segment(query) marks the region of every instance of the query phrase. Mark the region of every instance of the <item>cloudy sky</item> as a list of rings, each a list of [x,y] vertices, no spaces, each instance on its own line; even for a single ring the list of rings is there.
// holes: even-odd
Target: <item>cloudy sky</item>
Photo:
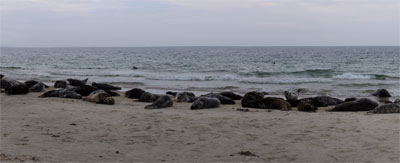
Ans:
[[[399,45],[400,31],[399,27],[400,19],[400,0],[0,0],[0,32],[1,46],[34,47],[127,46],[295,46],[386,45]]]

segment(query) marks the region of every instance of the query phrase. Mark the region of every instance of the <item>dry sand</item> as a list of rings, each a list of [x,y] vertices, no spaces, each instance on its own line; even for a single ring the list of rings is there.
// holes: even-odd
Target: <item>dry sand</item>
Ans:
[[[325,161],[334,162],[364,161],[387,162],[399,162],[399,133],[400,119],[399,114],[366,115],[365,112],[326,112],[324,107],[315,113],[309,113],[294,111],[287,111],[252,109],[248,112],[237,111],[231,108],[240,108],[240,102],[236,105],[224,105],[220,108],[193,111],[189,110],[191,103],[175,103],[172,108],[153,110],[144,110],[146,104],[122,97],[116,97],[116,105],[111,106],[91,103],[80,100],[57,98],[37,98],[41,93],[30,93],[26,95],[18,95],[6,96],[3,92],[0,96],[1,102],[1,142],[0,157],[1,161],[54,161],[99,162],[130,161],[135,162],[142,161],[160,162],[164,161],[195,162],[234,162],[243,161],[262,162],[266,161],[277,162],[321,162]]]

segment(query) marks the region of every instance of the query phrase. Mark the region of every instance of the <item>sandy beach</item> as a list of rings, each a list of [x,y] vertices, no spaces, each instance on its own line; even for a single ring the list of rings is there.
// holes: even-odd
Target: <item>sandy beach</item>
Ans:
[[[237,111],[241,106],[238,100],[236,105],[223,105],[219,108],[191,111],[189,103],[174,103],[174,107],[155,110],[145,110],[144,106],[148,104],[129,99],[122,96],[116,98],[116,104],[111,106],[91,103],[80,100],[57,98],[37,98],[42,93],[30,93],[26,95],[13,95],[7,96],[3,92],[0,96],[1,102],[1,142],[0,157],[1,161],[43,161],[112,162],[116,161],[149,162],[240,162],[244,161],[259,162],[350,162],[358,161],[391,162],[399,162],[399,134],[400,118],[398,114],[387,114],[367,115],[363,112],[325,112],[329,107],[321,108],[315,113],[298,112],[295,108],[291,111],[252,109],[248,112]]]

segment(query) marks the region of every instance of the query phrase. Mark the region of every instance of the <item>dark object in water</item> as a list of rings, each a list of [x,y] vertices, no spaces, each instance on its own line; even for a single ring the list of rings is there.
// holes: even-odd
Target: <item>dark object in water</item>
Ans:
[[[254,102],[255,100],[259,100],[264,98],[264,93],[260,92],[252,91],[253,92],[249,92],[244,95],[241,102],[242,103],[242,107],[258,108],[257,107],[259,106],[255,105],[254,105],[255,103]]]
[[[81,95],[77,93],[72,89],[57,89],[53,90],[46,92],[40,96],[39,96],[40,98],[51,97],[69,98],[76,99],[81,99],[82,97]]]
[[[379,104],[376,102],[366,98],[361,98],[355,101],[346,102],[338,105],[330,111],[368,111],[372,110],[378,106]]]
[[[67,79],[67,81],[68,81],[70,85],[75,86],[81,86],[86,85],[86,83],[88,79],[89,78],[87,78],[83,80],[73,79]]]
[[[191,110],[203,109],[210,108],[215,108],[219,107],[221,103],[220,103],[219,99],[215,98],[205,97],[201,97],[196,100],[195,100],[191,106]]]
[[[384,89],[379,89],[372,93],[373,96],[382,97],[391,97],[391,96],[388,90]]]
[[[232,99],[233,100],[241,100],[243,97],[240,95],[236,94],[232,92],[221,92],[220,94],[224,96]]]
[[[130,90],[125,92],[125,97],[130,98],[136,99],[140,99],[141,96],[145,91],[139,88],[134,88]]]
[[[136,69],[138,69],[138,67],[134,66],[131,68],[135,70]]]
[[[155,94],[153,94],[149,92],[146,92],[142,93],[142,94],[139,100],[139,101],[144,102],[153,102],[157,100],[160,96]]]
[[[165,108],[170,107],[174,104],[173,103],[169,96],[168,95],[165,95],[161,96],[150,105],[145,106],[145,109],[152,109]]]
[[[121,90],[121,87],[118,87],[103,83],[100,83],[92,82],[92,86],[96,87],[100,89],[111,90]]]
[[[54,87],[55,88],[66,88],[67,86],[67,82],[63,80],[59,80],[55,82]]]
[[[344,101],[339,99],[327,96],[315,96],[317,97],[313,97],[314,104],[318,107],[324,107],[332,105],[337,105],[343,103],[344,103]]]
[[[298,111],[309,112],[315,112],[318,108],[314,103],[312,99],[306,99],[302,100],[299,100],[298,106],[297,107]]]

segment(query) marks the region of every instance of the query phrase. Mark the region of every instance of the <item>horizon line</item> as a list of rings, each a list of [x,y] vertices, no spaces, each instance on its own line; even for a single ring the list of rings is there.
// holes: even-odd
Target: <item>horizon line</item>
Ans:
[[[167,47],[400,47],[400,45],[253,45],[243,45],[245,46],[237,45],[194,45],[186,46],[188,45],[179,46],[165,45],[162,45],[158,46],[0,46],[0,48],[148,48],[152,47],[156,48]]]

